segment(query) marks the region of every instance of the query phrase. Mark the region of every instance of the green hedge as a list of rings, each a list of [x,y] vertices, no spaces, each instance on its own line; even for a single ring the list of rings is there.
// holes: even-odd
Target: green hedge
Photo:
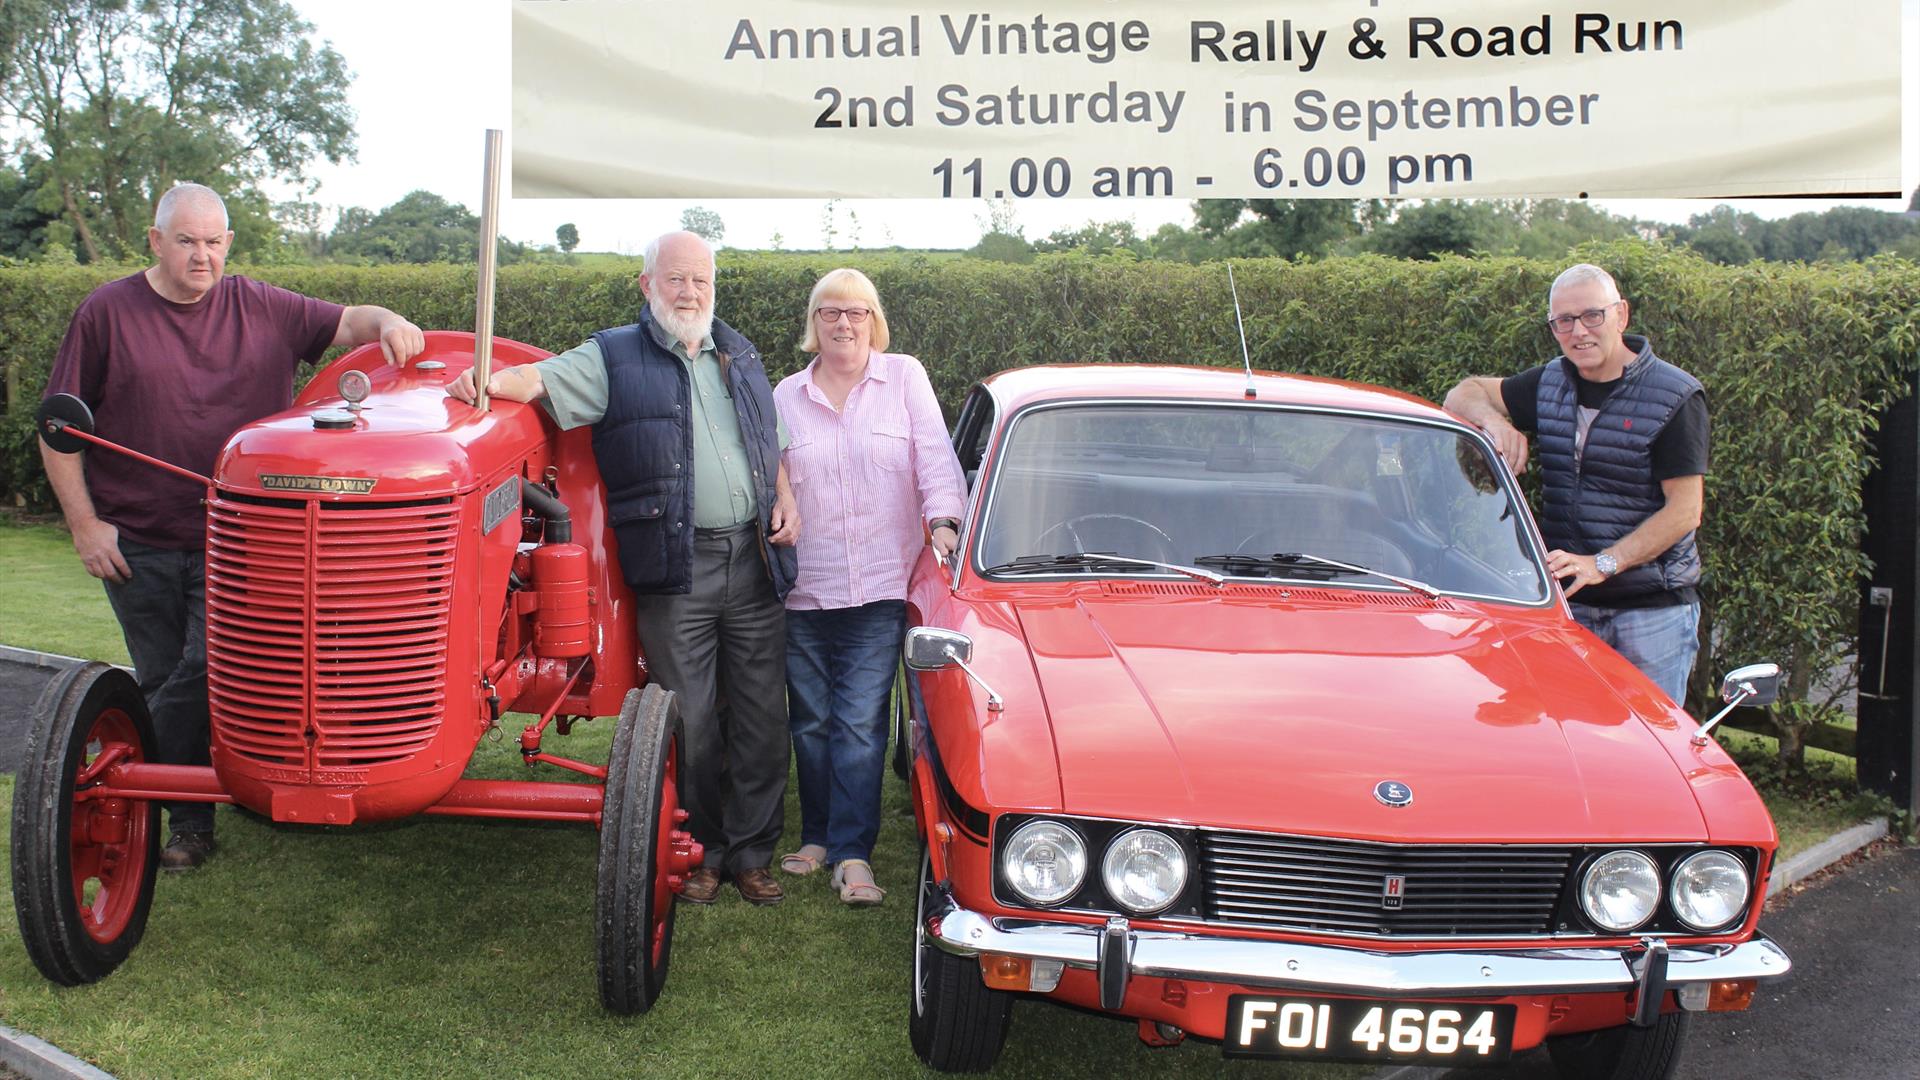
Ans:
[[[1696,693],[1733,662],[1770,657],[1789,665],[1795,702],[1805,703],[1809,678],[1850,653],[1855,639],[1862,479],[1868,468],[1873,417],[1912,377],[1920,338],[1920,267],[1888,258],[1863,264],[1722,266],[1653,246],[1622,242],[1579,253],[1613,270],[1633,304],[1634,325],[1706,385],[1715,426],[1702,543],[1708,573],[1703,621],[1712,656],[1696,670]],[[760,344],[777,378],[805,361],[797,346],[808,289],[819,274],[839,264],[857,264],[875,279],[890,314],[895,348],[925,360],[950,415],[971,383],[996,369],[1039,363],[1101,360],[1239,365],[1239,348],[1224,268],[1054,255],[1023,266],[921,255],[728,255],[721,260],[720,314]],[[1546,290],[1560,265],[1517,259],[1411,262],[1366,257],[1301,264],[1260,260],[1235,266],[1255,366],[1380,383],[1436,399],[1464,374],[1510,374],[1556,351],[1543,319]],[[43,508],[49,499],[32,444],[30,415],[70,312],[90,288],[121,270],[0,268],[0,357],[7,367],[3,478],[16,503]],[[550,349],[570,348],[595,329],[632,320],[640,300],[630,274],[547,266],[509,266],[499,272],[496,333]],[[257,276],[308,293],[344,302],[380,302],[429,327],[472,328],[474,270],[440,266],[385,268],[266,268]],[[1796,703],[1780,718],[1796,724],[1817,719],[1818,708]]]

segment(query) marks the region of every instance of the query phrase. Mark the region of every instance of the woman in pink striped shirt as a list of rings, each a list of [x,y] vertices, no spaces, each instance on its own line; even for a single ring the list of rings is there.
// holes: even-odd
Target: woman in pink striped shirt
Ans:
[[[789,709],[801,800],[802,846],[780,860],[785,871],[802,875],[832,864],[832,885],[846,904],[877,905],[883,897],[869,862],[879,827],[889,699],[902,648],[907,577],[930,531],[934,548],[952,554],[963,509],[964,479],[925,369],[913,356],[884,352],[890,340],[886,318],[873,283],[858,270],[836,269],[823,276],[811,292],[802,349],[818,354],[809,366],[780,382],[773,396],[791,435],[783,458],[805,528],[798,543],[799,578],[786,601]]]

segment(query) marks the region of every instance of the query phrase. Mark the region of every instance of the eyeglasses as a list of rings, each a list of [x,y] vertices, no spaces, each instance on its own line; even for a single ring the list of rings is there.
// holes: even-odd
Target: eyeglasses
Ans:
[[[1611,308],[1621,301],[1614,301],[1602,307],[1589,309],[1576,315],[1561,315],[1548,318],[1546,322],[1555,333],[1564,334],[1571,331],[1576,320],[1587,328],[1597,328],[1603,324]]]
[[[816,309],[815,314],[820,321],[828,323],[837,322],[843,314],[851,324],[857,325],[865,322],[870,314],[870,309],[850,307],[845,308],[835,307],[821,307]]]

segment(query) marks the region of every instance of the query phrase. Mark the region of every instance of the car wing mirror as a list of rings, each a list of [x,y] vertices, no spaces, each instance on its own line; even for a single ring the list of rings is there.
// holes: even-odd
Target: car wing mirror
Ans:
[[[969,661],[972,656],[972,641],[966,635],[933,627],[920,626],[909,629],[905,643],[905,659],[909,668],[926,671],[939,670]]]
[[[973,651],[971,639],[964,634],[934,627],[918,626],[909,629],[905,641],[905,662],[908,668],[919,671],[935,671],[957,666],[988,695],[988,711],[999,712],[1003,708],[1002,698],[969,667]]]
[[[35,415],[36,429],[49,447],[57,452],[69,454],[85,451],[90,443],[80,436],[94,434],[94,417],[85,402],[71,394],[61,393],[49,396],[41,404]]]
[[[1720,695],[1726,705],[1693,736],[1692,743],[1696,746],[1704,745],[1710,732],[1735,708],[1742,705],[1753,707],[1769,705],[1777,700],[1779,683],[1782,673],[1780,665],[1772,663],[1759,663],[1742,666],[1728,673],[1723,679]]]

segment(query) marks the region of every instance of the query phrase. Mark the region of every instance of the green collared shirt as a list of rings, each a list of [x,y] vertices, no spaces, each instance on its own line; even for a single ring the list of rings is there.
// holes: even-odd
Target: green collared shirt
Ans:
[[[654,341],[680,359],[689,372],[693,457],[693,523],[696,528],[725,528],[754,521],[758,514],[755,487],[737,414],[710,334],[701,341],[698,353],[691,355],[656,323],[647,322]],[[604,417],[610,400],[605,359],[598,344],[590,339],[578,347],[537,363],[546,394],[541,403],[562,428],[595,424]],[[783,449],[789,440],[784,421],[778,421],[778,441]]]

